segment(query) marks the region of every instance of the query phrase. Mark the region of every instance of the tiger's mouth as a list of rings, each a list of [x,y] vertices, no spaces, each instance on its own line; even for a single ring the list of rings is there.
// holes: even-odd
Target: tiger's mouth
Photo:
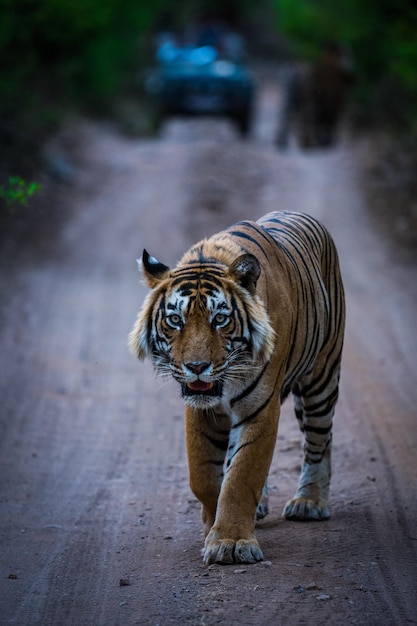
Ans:
[[[191,383],[182,383],[182,392],[183,396],[201,395],[218,396],[222,396],[222,387],[220,383],[216,382],[206,382],[201,380],[197,380]]]

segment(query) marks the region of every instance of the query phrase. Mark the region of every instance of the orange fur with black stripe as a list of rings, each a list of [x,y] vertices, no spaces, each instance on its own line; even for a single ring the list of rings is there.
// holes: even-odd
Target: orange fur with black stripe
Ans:
[[[305,438],[304,457],[297,493],[286,505],[283,515],[292,519],[324,519],[329,516],[328,497],[329,493],[332,420],[337,399],[344,326],[344,296],[336,249],[328,231],[318,222],[305,214],[274,212],[255,222],[243,221],[193,246],[172,270],[144,251],[142,259],[143,272],[151,290],[145,301],[129,338],[131,348],[140,360],[150,356],[158,374],[170,374],[180,385],[185,403],[185,426],[191,488],[201,503],[205,532],[204,563],[256,562],[264,557],[255,535],[255,519],[264,517],[268,513],[267,477],[275,445],[281,403],[289,393],[293,392],[296,416]]]

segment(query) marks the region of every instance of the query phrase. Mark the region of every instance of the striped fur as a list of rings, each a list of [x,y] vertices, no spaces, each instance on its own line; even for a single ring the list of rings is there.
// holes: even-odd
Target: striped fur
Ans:
[[[186,406],[185,423],[191,488],[201,502],[206,536],[204,554],[205,563],[255,562],[264,558],[254,531],[255,518],[263,518],[268,513],[267,476],[275,444],[281,403],[290,392],[294,394],[295,413],[304,436],[304,458],[297,494],[285,505],[284,516],[294,519],[324,519],[328,517],[332,420],[337,399],[344,326],[344,296],[336,249],[328,231],[312,217],[300,213],[273,212],[255,222],[243,221],[193,246],[172,270],[144,252],[142,264],[145,277],[151,289],[130,335],[131,350],[141,359],[150,356],[158,373],[172,375],[180,384]]]

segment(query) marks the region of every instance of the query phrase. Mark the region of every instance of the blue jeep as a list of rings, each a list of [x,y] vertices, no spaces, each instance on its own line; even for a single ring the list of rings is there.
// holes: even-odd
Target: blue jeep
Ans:
[[[145,82],[145,90],[151,98],[161,121],[172,115],[203,115],[226,116],[235,122],[242,135],[246,135],[250,130],[254,96],[254,84],[251,74],[240,57],[237,44],[234,46],[229,34],[229,53],[221,53],[214,45],[178,46],[173,38],[166,37],[161,41],[156,54],[157,65],[149,74]],[[234,54],[230,52],[233,47]]]

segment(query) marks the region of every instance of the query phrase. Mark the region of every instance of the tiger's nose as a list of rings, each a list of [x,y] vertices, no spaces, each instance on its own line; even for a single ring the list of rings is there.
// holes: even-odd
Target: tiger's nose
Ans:
[[[185,367],[192,372],[197,375],[199,375],[211,366],[209,362],[194,361],[196,362],[185,363]]]

